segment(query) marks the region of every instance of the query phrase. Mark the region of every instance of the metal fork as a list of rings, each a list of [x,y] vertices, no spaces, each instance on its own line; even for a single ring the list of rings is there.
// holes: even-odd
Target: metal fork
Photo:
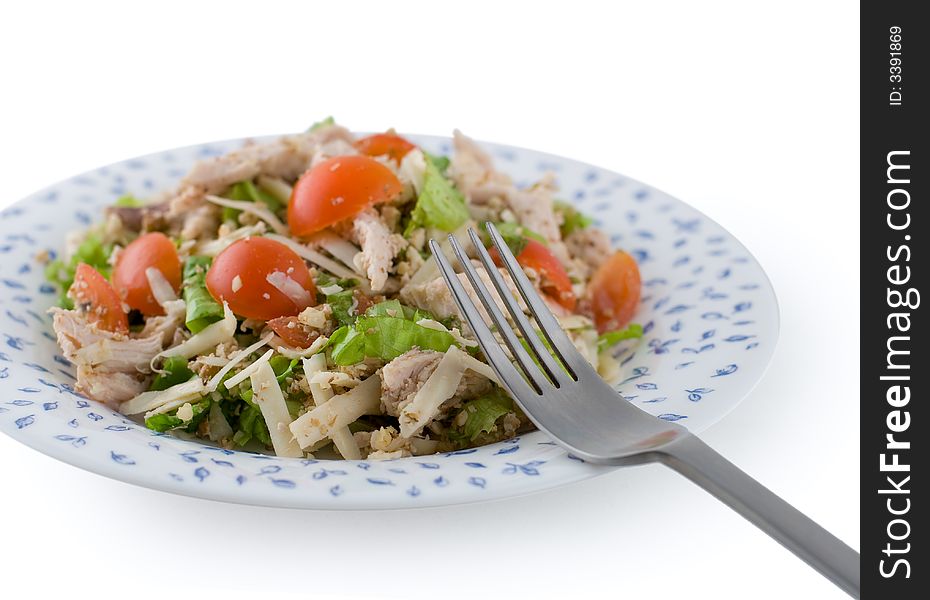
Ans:
[[[628,402],[606,384],[572,344],[515,259],[497,229],[489,222],[486,228],[506,268],[552,350],[551,354],[528,320],[475,230],[468,231],[482,264],[523,338],[517,337],[491,293],[479,277],[464,248],[452,234],[448,237],[467,277],[514,360],[516,367],[494,335],[435,239],[429,242],[430,248],[464,318],[474,332],[482,350],[502,383],[533,423],[571,453],[594,464],[629,465],[658,462],[671,467],[730,506],[853,597],[860,598],[860,557],[854,550],[725,459],[682,426],[656,418]]]

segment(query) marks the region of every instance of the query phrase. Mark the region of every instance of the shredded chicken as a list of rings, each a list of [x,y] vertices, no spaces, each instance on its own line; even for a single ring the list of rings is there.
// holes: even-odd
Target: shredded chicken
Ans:
[[[399,416],[403,408],[408,404],[435,370],[443,356],[441,352],[413,349],[394,359],[382,368],[381,372],[382,384],[382,408],[385,413],[392,416]],[[466,370],[452,398],[443,404],[438,417],[444,416],[447,410],[458,405],[464,400],[475,397],[490,390],[492,386],[491,382],[487,377],[469,370]]]
[[[458,308],[444,279],[441,276],[422,284],[407,285],[400,292],[401,300],[415,307],[428,311],[438,318],[443,319],[460,316]],[[480,279],[492,293],[498,305],[506,316],[507,310],[503,302],[494,292],[494,287],[489,274],[478,261],[473,261]],[[490,318],[463,272],[457,275],[484,318],[490,323]],[[513,295],[517,297],[520,305],[525,311],[526,307],[513,281],[504,269],[499,269]]]
[[[173,218],[181,218],[203,203],[205,194],[218,194],[236,182],[252,179],[260,174],[271,177],[293,180],[305,171],[322,148],[332,145],[340,149],[351,148],[352,137],[349,131],[339,125],[330,125],[311,132],[281,138],[269,143],[253,143],[223,155],[196,164],[182,181],[177,195],[171,200],[169,214]]]
[[[141,392],[144,387],[145,376],[150,372],[150,362],[164,347],[165,332],[155,325],[147,337],[134,338],[100,329],[90,322],[78,311],[52,308],[53,327],[64,356],[78,367],[76,389],[99,401],[112,405],[129,399]]]
[[[355,266],[361,271],[365,272],[371,283],[371,289],[376,292],[384,289],[395,257],[401,249],[406,246],[406,242],[401,235],[393,234],[374,209],[367,209],[355,216],[353,223],[353,233],[361,247],[361,252],[355,256]]]

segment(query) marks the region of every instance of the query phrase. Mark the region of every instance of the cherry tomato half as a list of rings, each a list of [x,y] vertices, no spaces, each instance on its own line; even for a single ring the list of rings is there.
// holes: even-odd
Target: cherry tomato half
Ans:
[[[589,287],[593,317],[599,333],[622,329],[632,318],[640,299],[641,291],[641,280],[638,267],[633,257],[622,251],[618,251],[599,267],[590,280]]]
[[[403,185],[389,168],[370,157],[353,155],[331,158],[315,166],[303,174],[294,186],[288,209],[288,222],[292,235],[307,236],[354,215],[374,204],[391,200],[402,193]]]
[[[273,330],[276,335],[282,339],[285,343],[294,348],[303,349],[309,348],[312,343],[320,336],[319,332],[311,329],[299,321],[297,317],[291,316],[286,317],[277,317],[267,322],[267,326]]]
[[[103,329],[114,332],[126,334],[129,330],[128,318],[117,293],[104,277],[94,268],[84,263],[79,263],[76,269],[74,281],[67,295],[74,301],[77,306],[86,309],[88,320]]]
[[[399,164],[404,156],[409,152],[415,148],[415,145],[403,138],[394,134],[385,133],[372,135],[358,140],[353,144],[360,153],[370,156],[387,156]]]
[[[138,310],[147,316],[163,314],[163,310],[154,298],[145,272],[147,268],[153,267],[160,271],[176,292],[180,289],[182,277],[182,266],[174,245],[163,233],[153,232],[140,236],[119,253],[112,277],[113,285],[122,300],[132,308]]]
[[[539,274],[541,281],[540,290],[550,296],[559,304],[570,311],[575,311],[577,300],[572,288],[571,282],[563,265],[549,250],[545,245],[535,239],[527,239],[524,247],[516,257],[519,264],[526,268],[532,269]],[[503,266],[500,256],[496,249],[492,247],[489,252],[497,265]]]
[[[316,290],[305,262],[292,250],[283,244],[266,238],[254,237],[236,241],[216,256],[206,275],[206,286],[213,298],[220,302],[226,301],[235,314],[251,319],[268,320],[283,316],[294,316],[305,308],[316,304]],[[287,295],[267,280],[276,273],[284,274],[300,287]],[[305,300],[294,297],[298,295],[303,297],[306,291]]]

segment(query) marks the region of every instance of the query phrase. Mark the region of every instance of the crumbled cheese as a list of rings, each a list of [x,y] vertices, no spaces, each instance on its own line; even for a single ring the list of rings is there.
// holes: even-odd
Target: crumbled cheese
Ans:
[[[233,293],[238,292],[243,286],[243,284],[240,275],[236,275],[232,280],[231,285],[231,289]]]
[[[193,408],[189,401],[178,408],[176,415],[181,421],[186,423],[192,420],[194,416]]]
[[[320,406],[329,401],[335,395],[330,386],[328,389],[310,381],[317,373],[323,372],[326,368],[326,359],[324,355],[318,354],[309,358],[304,358],[302,362],[310,391],[315,405]],[[353,435],[347,427],[343,427],[330,432],[330,437],[337,449],[344,459],[351,460],[361,460],[361,453]]]
[[[300,323],[315,329],[324,329],[328,324],[332,309],[329,305],[324,304],[320,306],[306,308],[300,312],[297,318]]]

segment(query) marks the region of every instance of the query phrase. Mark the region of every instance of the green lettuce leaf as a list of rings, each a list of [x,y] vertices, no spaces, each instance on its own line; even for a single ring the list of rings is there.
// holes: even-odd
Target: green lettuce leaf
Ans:
[[[435,166],[442,175],[445,175],[451,162],[447,156],[438,155],[434,155],[423,150],[424,157]]]
[[[254,439],[266,446],[270,446],[272,443],[268,429],[261,411],[257,405],[247,402],[240,413],[237,428],[233,437],[233,442],[240,447],[244,446]]]
[[[192,405],[193,413],[193,417],[190,421],[186,423],[176,416],[177,409],[164,413],[154,415],[145,420],[145,425],[150,429],[160,432],[181,428],[190,433],[195,432],[203,419],[208,415],[211,399],[206,399]]]
[[[307,132],[312,132],[335,124],[334,116],[329,116],[314,123],[308,128]]]
[[[232,185],[225,196],[233,200],[264,203],[272,213],[276,213],[285,206],[275,197],[254,184],[252,181],[242,181]]]
[[[439,168],[431,160],[427,160],[422,192],[418,196],[415,207],[405,230],[405,235],[409,234],[412,230],[418,227],[433,227],[452,233],[469,219],[469,214],[461,194],[455,188],[450,181],[445,178]]]
[[[574,205],[557,199],[554,203],[554,210],[562,215],[562,223],[560,227],[560,231],[563,238],[578,230],[585,229],[593,223],[593,219],[583,214]]]
[[[499,222],[494,225],[513,254],[517,256],[521,253],[529,238],[548,246],[548,242],[544,236],[519,224],[511,222]],[[492,243],[490,236],[487,230],[486,224],[482,223],[479,229],[482,240],[486,247],[490,247]]]
[[[183,273],[183,295],[186,305],[186,313],[185,324],[192,333],[197,333],[211,324],[221,320],[224,316],[223,306],[212,297],[206,287],[205,280],[206,273],[212,262],[212,258],[205,256],[191,256],[185,262]]]
[[[598,349],[601,350],[611,346],[623,340],[641,338],[643,334],[643,329],[641,325],[636,323],[631,323],[624,329],[602,333],[598,338]]]
[[[154,379],[149,389],[151,391],[161,391],[178,384],[183,383],[189,380],[194,376],[194,372],[189,368],[187,359],[180,356],[169,356],[164,361],[162,368],[165,372],[157,375]]]
[[[119,197],[114,203],[114,206],[121,207],[139,207],[145,205],[142,201],[130,194]]]
[[[112,245],[104,245],[97,235],[88,235],[67,263],[60,259],[51,261],[45,268],[45,275],[47,280],[58,287],[60,292],[59,305],[64,308],[70,309],[74,307],[73,302],[67,296],[67,292],[73,283],[76,269],[79,263],[85,263],[99,271],[105,278],[109,278],[111,270],[108,260],[112,251]]]
[[[423,327],[410,320],[403,318],[384,316],[364,316],[358,318],[353,327],[343,327],[336,331],[330,339],[333,360],[337,365],[346,366],[359,363],[367,357],[391,360],[415,347],[444,352],[456,342],[451,334]]]
[[[465,403],[461,411],[467,415],[465,423],[461,428],[461,434],[469,441],[473,441],[483,432],[490,432],[499,418],[514,410],[512,399],[499,389],[495,389],[492,393]]]

